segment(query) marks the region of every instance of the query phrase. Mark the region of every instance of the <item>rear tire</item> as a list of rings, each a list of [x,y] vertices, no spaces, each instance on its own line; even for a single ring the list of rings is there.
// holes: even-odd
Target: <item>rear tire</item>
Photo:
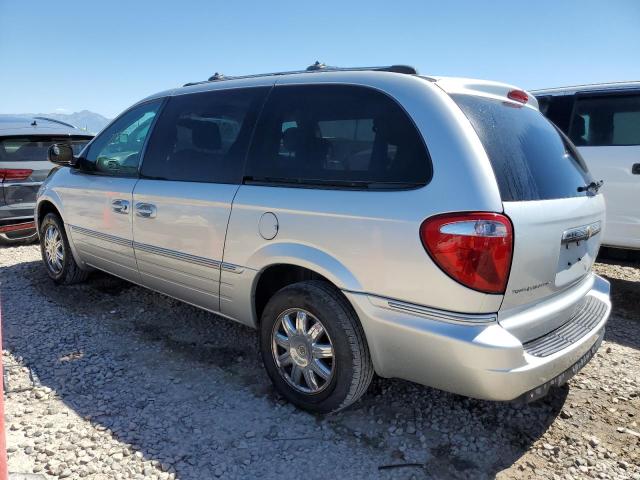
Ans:
[[[351,306],[341,292],[326,282],[313,280],[296,283],[283,288],[269,300],[262,315],[260,329],[260,350],[265,367],[276,389],[289,401],[298,407],[311,412],[324,413],[336,412],[347,407],[359,399],[366,391],[372,379],[374,372],[366,339],[358,318]]]
[[[69,285],[84,281],[87,277],[89,272],[80,268],[73,256],[64,227],[63,223],[59,216],[53,213],[48,213],[41,222],[39,229],[40,233],[40,245],[43,262],[48,275],[57,284]]]

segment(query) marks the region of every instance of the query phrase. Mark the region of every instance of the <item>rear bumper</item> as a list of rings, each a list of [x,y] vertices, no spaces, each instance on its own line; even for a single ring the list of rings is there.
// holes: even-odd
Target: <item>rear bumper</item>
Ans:
[[[522,398],[533,400],[545,394],[550,386],[563,383],[588,361],[601,340],[611,308],[608,281],[596,276],[590,290],[586,292],[583,301],[589,300],[599,307],[591,312],[589,323],[583,323],[582,317],[574,318],[568,313],[564,328],[571,328],[573,322],[582,329],[571,337],[569,342],[559,343],[559,350],[551,348],[543,351],[527,348],[532,342],[523,343],[496,321],[497,316],[477,315],[453,315],[365,294],[345,292],[357,312],[365,330],[376,372],[383,377],[397,377],[466,396],[488,400],[507,401]],[[547,344],[555,342],[553,338],[549,338]],[[536,339],[538,344],[546,339]],[[538,352],[534,356],[530,351]]]
[[[34,208],[35,204],[21,204],[19,207],[6,205],[0,206],[0,239],[9,240],[17,240],[29,238],[37,234],[34,221]]]
[[[0,239],[7,240],[19,240],[37,236],[37,232],[33,218],[25,217],[20,218],[16,218],[0,220]]]

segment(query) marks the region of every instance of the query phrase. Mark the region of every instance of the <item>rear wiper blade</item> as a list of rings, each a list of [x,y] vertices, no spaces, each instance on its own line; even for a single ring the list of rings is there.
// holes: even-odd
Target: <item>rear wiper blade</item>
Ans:
[[[603,180],[597,181],[599,182],[594,181],[586,185],[578,187],[577,190],[579,192],[586,192],[593,195],[597,194],[599,190],[605,182]]]

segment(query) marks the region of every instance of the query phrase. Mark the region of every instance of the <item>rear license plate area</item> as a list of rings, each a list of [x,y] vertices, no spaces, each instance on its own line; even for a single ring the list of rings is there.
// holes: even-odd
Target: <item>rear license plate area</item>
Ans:
[[[555,286],[560,287],[573,282],[578,279],[583,277],[591,269],[598,251],[599,245],[599,239],[597,235],[600,231],[600,221],[593,224],[565,231],[562,237],[556,273]]]

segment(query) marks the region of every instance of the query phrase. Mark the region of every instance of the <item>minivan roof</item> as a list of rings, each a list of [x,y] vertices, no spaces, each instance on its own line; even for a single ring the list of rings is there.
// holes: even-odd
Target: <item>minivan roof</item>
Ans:
[[[599,92],[597,91],[607,92],[623,90],[640,90],[640,81],[625,81],[623,82],[618,82],[600,83],[579,85],[541,89],[533,90],[530,92],[537,96],[546,95],[571,95],[583,92]]]
[[[92,137],[93,135],[70,124],[54,119],[50,119],[45,117],[7,116],[0,116],[0,137],[23,135],[48,135],[71,136],[81,136]]]
[[[305,70],[230,77],[217,73],[205,81],[188,83],[181,87],[157,93],[146,98],[143,101],[186,93],[194,93],[204,91],[242,87],[269,86],[279,83],[288,83],[293,80],[297,83],[316,83],[321,77],[324,82],[330,77],[333,81],[344,78],[351,82],[356,78],[365,82],[367,77],[376,76],[394,76],[401,77],[408,76],[418,78],[435,84],[448,94],[457,93],[484,96],[501,100],[514,101],[507,96],[513,90],[526,93],[520,88],[506,83],[484,80],[457,77],[431,76],[420,75],[415,68],[404,65],[393,65],[385,67],[358,67],[350,68],[324,67],[316,68],[315,64]],[[534,108],[538,108],[538,102],[534,95],[528,94],[526,104]]]

